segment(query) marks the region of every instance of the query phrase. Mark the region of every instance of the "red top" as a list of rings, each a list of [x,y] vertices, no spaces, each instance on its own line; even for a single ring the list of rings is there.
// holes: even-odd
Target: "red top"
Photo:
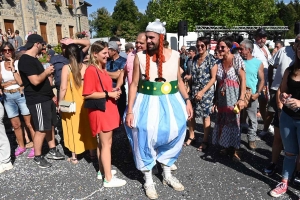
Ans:
[[[111,131],[119,126],[120,122],[120,118],[115,100],[110,97],[106,103],[106,110],[104,111],[96,110],[92,109],[88,109],[89,115],[90,124],[93,136],[95,136],[103,131],[106,132]],[[103,92],[97,73],[97,70],[102,82],[105,91],[111,92],[113,88],[112,87],[112,80],[104,68],[101,72],[96,66],[90,65],[86,70],[84,77],[83,92],[84,96],[90,95],[95,92]]]

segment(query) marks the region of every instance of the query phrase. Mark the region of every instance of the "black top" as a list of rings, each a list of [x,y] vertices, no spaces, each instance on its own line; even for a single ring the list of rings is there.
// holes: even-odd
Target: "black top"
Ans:
[[[287,94],[291,94],[293,96],[290,98],[294,98],[300,100],[300,81],[296,81],[292,79],[293,66],[291,66],[286,69],[289,70],[289,73],[287,81],[287,87],[288,89]],[[283,111],[291,117],[295,119],[300,119],[300,110],[296,112],[295,112],[291,109],[284,105],[283,107]]]
[[[29,105],[41,103],[50,100],[54,97],[54,94],[51,87],[49,79],[47,78],[42,82],[39,85],[35,86],[29,81],[28,76],[37,75],[38,75],[44,72],[44,68],[40,61],[36,58],[33,57],[26,54],[23,54],[20,59],[18,63],[18,67],[20,74],[24,87],[24,92],[26,99],[26,103]]]

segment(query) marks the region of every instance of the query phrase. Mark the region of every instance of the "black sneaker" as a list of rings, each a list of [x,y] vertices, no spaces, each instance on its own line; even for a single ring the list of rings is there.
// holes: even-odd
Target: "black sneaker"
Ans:
[[[295,176],[293,182],[294,185],[299,187],[300,185],[300,171],[297,171],[295,174]]]
[[[44,168],[48,168],[52,166],[52,164],[47,161],[43,156],[39,157],[34,157],[33,161],[39,166],[37,167]]]
[[[58,151],[60,150],[50,150],[48,154],[47,153],[47,158],[56,160],[60,160],[65,159],[64,155],[63,155]]]
[[[263,170],[263,174],[267,176],[271,176],[275,173],[277,169],[277,165],[275,163],[271,163],[268,167]]]

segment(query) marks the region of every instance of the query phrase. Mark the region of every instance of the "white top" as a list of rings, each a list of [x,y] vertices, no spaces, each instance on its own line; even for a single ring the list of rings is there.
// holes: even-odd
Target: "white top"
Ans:
[[[13,75],[13,72],[11,71],[6,70],[4,64],[4,62],[1,62],[1,70],[2,80],[3,84],[5,82],[16,80],[15,79]],[[14,85],[9,86],[5,88],[7,90],[16,89],[20,87],[18,84],[14,84]],[[15,70],[18,70],[18,61],[16,61],[14,62]]]
[[[179,59],[179,52],[172,50],[172,52],[171,56],[162,66],[162,77],[166,79],[166,82],[169,82],[177,80],[178,67]],[[151,82],[155,82],[155,79],[158,78],[158,66],[156,62],[153,62],[151,56],[150,58],[150,68],[149,72],[150,80]],[[141,51],[143,52],[138,52],[136,55],[138,56],[140,64],[140,70],[141,74],[145,74],[146,64],[146,55],[145,51]]]
[[[267,85],[268,81],[268,74],[269,60],[273,58],[272,57],[268,49],[265,45],[264,45],[263,49],[264,48],[267,54],[267,58],[265,55],[263,50],[261,50],[261,49],[255,42],[254,44],[254,48],[252,54],[253,56],[262,62],[264,67],[264,71],[265,85]]]
[[[277,65],[277,69],[275,74],[274,79],[272,83],[271,89],[275,90],[279,90],[278,89],[281,83],[285,70],[294,63],[295,57],[295,51],[294,51],[292,46],[286,46],[288,47],[283,47],[274,55],[273,59],[269,60],[271,66],[272,64],[275,68]]]

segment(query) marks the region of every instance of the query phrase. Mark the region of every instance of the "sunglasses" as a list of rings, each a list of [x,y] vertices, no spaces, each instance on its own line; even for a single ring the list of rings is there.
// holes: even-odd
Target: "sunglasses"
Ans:
[[[10,53],[11,55],[12,51],[11,49],[4,49],[3,48],[2,53]]]
[[[118,44],[118,46],[122,46],[122,44]]]
[[[196,45],[197,48],[200,48],[200,46],[203,50],[205,47],[205,45],[203,44],[199,45]]]

